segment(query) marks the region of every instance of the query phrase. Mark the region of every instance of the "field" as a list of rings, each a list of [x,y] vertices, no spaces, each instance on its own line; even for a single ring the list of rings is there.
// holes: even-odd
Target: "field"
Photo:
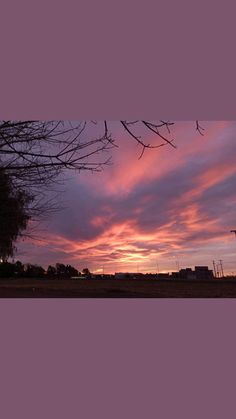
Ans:
[[[91,280],[74,280],[22,279],[0,279],[0,298],[236,298],[236,281],[220,280],[203,281],[157,280]]]

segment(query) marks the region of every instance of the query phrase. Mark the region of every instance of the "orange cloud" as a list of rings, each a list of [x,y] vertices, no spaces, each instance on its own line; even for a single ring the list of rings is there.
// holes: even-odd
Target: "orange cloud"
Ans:
[[[81,225],[83,225],[83,217],[87,219],[84,229],[92,227],[91,232],[95,231],[95,235],[88,235],[89,239],[82,238],[70,239],[70,231],[65,229],[67,235],[48,233],[47,238],[44,242],[38,243],[38,248],[46,249],[60,255],[72,263],[80,265],[85,263],[98,272],[105,266],[105,271],[113,272],[118,269],[136,270],[139,263],[148,270],[155,265],[155,259],[161,259],[166,270],[171,264],[175,255],[186,259],[186,263],[197,262],[198,255],[206,255],[211,262],[213,255],[232,245],[232,239],[225,231],[225,225],[221,225],[217,216],[213,216],[203,212],[201,208],[201,196],[209,189],[219,184],[236,173],[234,155],[227,155],[221,162],[220,155],[217,161],[212,157],[219,148],[219,143],[224,151],[223,140],[226,130],[231,128],[231,122],[208,123],[206,129],[206,135],[202,137],[195,133],[192,121],[189,125],[191,130],[184,127],[176,129],[176,138],[180,138],[177,151],[172,149],[167,146],[157,150],[146,151],[142,159],[138,161],[139,149],[135,157],[136,148],[129,146],[123,140],[113,166],[99,176],[84,177],[82,181],[87,188],[92,191],[91,196],[94,200],[91,205],[94,210],[90,212],[89,199],[91,194],[88,194],[88,204],[82,212]],[[165,180],[171,172],[168,182],[178,176],[185,176],[185,167],[187,180],[178,196],[175,190],[173,195],[179,197],[173,200],[171,184],[166,194],[167,204],[162,206],[159,223],[158,205],[151,205],[160,197],[156,197],[155,182],[162,187],[162,191],[166,192],[165,187]],[[201,173],[197,165],[192,172],[190,164],[187,168],[186,162],[195,160],[200,161]],[[140,200],[136,203],[133,197],[132,193],[138,191]],[[155,186],[151,190],[145,187],[151,183]],[[236,201],[236,197],[231,197],[231,206]],[[95,212],[97,201],[99,211]],[[146,224],[142,224],[144,216]],[[178,188],[178,181],[174,187]]]

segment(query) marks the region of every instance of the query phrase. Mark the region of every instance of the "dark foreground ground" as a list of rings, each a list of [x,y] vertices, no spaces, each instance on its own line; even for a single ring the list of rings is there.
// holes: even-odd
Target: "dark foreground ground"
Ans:
[[[0,298],[96,298],[190,298],[232,298],[236,297],[236,281],[219,280],[211,281],[199,281],[141,280],[58,280],[36,279],[0,279]]]

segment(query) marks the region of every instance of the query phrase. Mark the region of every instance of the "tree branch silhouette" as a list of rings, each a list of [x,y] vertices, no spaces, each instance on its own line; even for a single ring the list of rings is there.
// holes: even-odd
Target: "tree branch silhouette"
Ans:
[[[57,203],[56,194],[53,198],[49,196],[55,186],[61,184],[63,175],[66,171],[81,172],[81,171],[98,172],[111,162],[111,150],[119,145],[119,140],[115,140],[109,121],[82,121],[78,122],[66,121],[0,121],[0,173],[4,179],[8,179],[11,185],[11,193],[17,198],[25,196],[25,201],[21,203],[22,212],[25,216],[24,221],[19,228],[20,234],[29,225],[29,221],[36,220],[53,211],[57,211],[60,207]],[[143,157],[145,150],[150,149],[157,149],[164,146],[176,147],[172,132],[175,122],[161,120],[159,121],[137,120],[131,121],[123,120],[119,123],[123,128],[127,138],[135,142],[140,148],[139,160]],[[199,134],[203,135],[204,128],[196,120],[196,129]],[[0,201],[0,210],[4,207],[4,203]],[[13,242],[19,234],[14,234],[12,238]],[[95,124],[96,128],[94,135],[92,128]],[[151,134],[152,140],[147,141]]]

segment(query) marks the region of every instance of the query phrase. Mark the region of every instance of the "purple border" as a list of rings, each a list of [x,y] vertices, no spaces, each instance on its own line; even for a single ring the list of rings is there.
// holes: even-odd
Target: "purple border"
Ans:
[[[163,118],[181,120],[215,120],[234,119],[236,99],[235,90],[235,53],[234,55],[235,6],[233,1],[212,6],[209,0],[205,0],[202,7],[199,1],[192,5],[186,0],[181,0],[170,5],[169,2],[136,2],[129,0],[123,3],[101,0],[91,5],[91,1],[71,2],[61,5],[54,1],[33,3],[29,0],[22,0],[14,5],[13,10],[11,2],[6,3],[2,11],[1,34],[1,92],[0,99],[2,118],[73,119],[106,119],[110,120],[140,118]]]
[[[233,418],[235,414],[234,389],[234,380],[235,336],[233,332],[235,320],[235,304],[233,300],[118,300],[21,300],[1,301],[0,311],[1,325],[1,411],[6,419],[16,417],[37,418],[48,417],[65,418],[76,418],[80,415],[85,418],[103,417],[108,418],[134,417],[139,418],[173,417],[196,418],[202,417]]]
[[[234,329],[236,305],[234,300],[0,300],[1,335],[0,356],[1,415],[4,419],[21,418],[125,418],[213,418],[235,418],[234,386],[235,342]],[[1,12],[1,88],[0,102],[2,118],[73,119],[89,119],[152,118],[218,120],[235,118],[235,22],[235,7],[233,1],[220,5],[204,0],[204,6],[183,1],[172,4],[168,2],[122,2],[68,2],[63,5],[53,1],[36,3],[25,0],[20,2],[5,2]]]

